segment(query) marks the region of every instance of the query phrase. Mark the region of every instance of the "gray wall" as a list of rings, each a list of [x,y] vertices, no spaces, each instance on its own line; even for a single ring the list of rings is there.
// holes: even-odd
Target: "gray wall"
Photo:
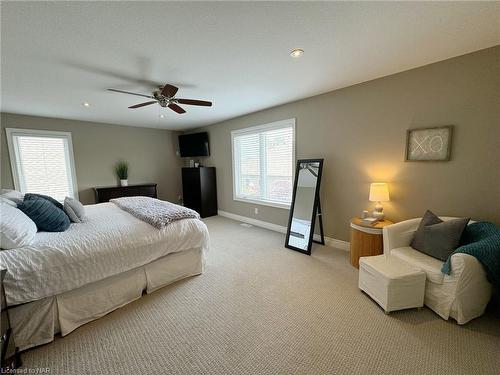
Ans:
[[[27,128],[71,132],[72,136],[76,173],[80,200],[85,204],[95,203],[92,187],[97,186],[115,186],[117,182],[113,169],[115,163],[120,159],[126,159],[129,163],[129,184],[150,182],[158,184],[158,190],[159,198],[177,202],[177,195],[182,193],[180,171],[181,159],[176,156],[177,142],[177,133],[166,130],[141,128],[59,119],[2,113],[0,126],[1,134],[1,188],[13,188],[11,168],[4,128]]]
[[[387,218],[396,221],[421,216],[427,208],[441,215],[466,216],[493,221],[500,225],[500,112],[499,99],[500,77],[500,46],[492,48],[324,94],[244,116],[206,127],[210,137],[211,156],[203,161],[205,165],[217,167],[217,175],[219,210],[225,211],[281,225],[287,225],[288,210],[264,206],[260,206],[258,215],[253,214],[255,205],[234,201],[232,197],[231,130],[296,117],[297,158],[325,158],[325,163],[321,193],[326,236],[349,241],[349,220],[365,209],[373,209],[373,204],[368,201],[369,184],[376,181],[389,182],[391,201],[384,204]],[[449,162],[404,162],[406,129],[433,126],[454,125],[452,154]]]

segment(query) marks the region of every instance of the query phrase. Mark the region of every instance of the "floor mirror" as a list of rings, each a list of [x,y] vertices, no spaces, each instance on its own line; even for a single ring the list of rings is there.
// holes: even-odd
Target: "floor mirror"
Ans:
[[[323,159],[303,159],[297,161],[293,190],[292,202],[291,207],[285,242],[285,247],[310,255],[313,241],[324,245],[324,238],[323,225],[319,195],[323,164]],[[319,224],[319,240],[314,239],[314,233],[317,216]]]

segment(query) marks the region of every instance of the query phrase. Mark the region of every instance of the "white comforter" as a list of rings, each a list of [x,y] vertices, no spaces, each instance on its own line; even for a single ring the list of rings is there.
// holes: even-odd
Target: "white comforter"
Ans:
[[[184,219],[169,224],[166,228],[159,230],[127,213],[110,202],[86,206],[87,222],[72,224],[67,231],[59,233],[39,232],[31,245],[22,248],[0,251],[0,265],[8,270],[4,282],[6,297],[9,305],[19,304],[59,294],[149,263],[167,254],[193,248],[208,249],[208,231],[204,223],[197,219]]]

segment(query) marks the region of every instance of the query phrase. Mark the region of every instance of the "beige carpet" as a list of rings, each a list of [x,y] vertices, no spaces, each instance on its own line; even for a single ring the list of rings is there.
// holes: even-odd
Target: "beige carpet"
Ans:
[[[53,374],[368,374],[498,374],[500,367],[500,320],[491,313],[464,326],[442,320],[429,309],[401,311],[386,316],[381,309],[357,288],[357,270],[350,266],[347,252],[326,247],[316,246],[311,257],[283,248],[283,235],[255,227],[246,228],[231,220],[215,217],[206,220],[211,234],[211,250],[208,256],[208,267],[203,275],[181,281],[147,296],[44,346],[25,352],[23,358],[25,367],[48,367]]]

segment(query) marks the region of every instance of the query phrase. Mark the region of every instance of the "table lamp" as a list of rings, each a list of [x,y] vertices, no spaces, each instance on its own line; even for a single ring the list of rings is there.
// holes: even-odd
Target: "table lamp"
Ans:
[[[381,202],[390,201],[388,187],[387,183],[371,183],[369,197],[369,201],[376,202],[372,216],[382,221],[384,218],[383,208]]]

